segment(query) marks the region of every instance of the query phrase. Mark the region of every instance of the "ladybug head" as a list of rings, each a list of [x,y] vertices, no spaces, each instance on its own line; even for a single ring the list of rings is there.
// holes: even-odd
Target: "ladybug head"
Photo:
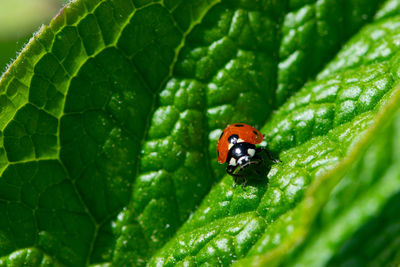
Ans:
[[[228,139],[229,144],[235,145],[238,141],[239,137],[237,134],[232,134],[234,135],[231,135]]]

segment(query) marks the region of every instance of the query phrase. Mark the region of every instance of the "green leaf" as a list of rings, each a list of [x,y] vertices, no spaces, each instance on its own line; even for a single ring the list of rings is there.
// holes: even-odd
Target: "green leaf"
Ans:
[[[400,18],[395,11],[398,1],[246,1],[216,0],[206,1],[78,0],[67,5],[49,25],[42,28],[0,80],[0,214],[0,265],[69,266],[106,265],[119,266],[170,265],[224,265],[294,264],[307,258],[318,242],[324,245],[319,251],[334,243],[333,251],[318,259],[321,264],[342,262],[357,253],[341,252],[340,248],[349,237],[360,240],[374,230],[357,230],[387,203],[400,187],[398,179],[383,179],[381,175],[392,163],[383,152],[387,146],[396,152],[392,122],[399,100],[399,44]],[[270,166],[259,180],[249,180],[245,187],[235,186],[233,180],[216,161],[216,143],[223,127],[232,122],[244,122],[254,125],[265,133],[269,149],[283,161]],[[391,246],[376,247],[373,256],[397,249],[394,238]],[[352,213],[369,211],[353,224],[346,224]],[[369,183],[357,183],[374,166]],[[378,199],[374,209],[369,209],[364,199]],[[396,227],[395,217],[383,227]],[[386,256],[384,262],[396,262]]]
[[[345,262],[361,265],[389,265],[392,260],[393,264],[399,260],[396,254],[400,249],[397,240],[399,235],[398,230],[399,219],[396,211],[398,207],[399,189],[398,163],[399,157],[398,152],[395,148],[399,145],[400,114],[398,113],[392,123],[377,137],[364,155],[341,181],[335,189],[330,199],[314,223],[311,234],[306,242],[293,255],[288,264],[293,264],[305,266],[312,264],[320,265],[328,263],[335,266]]]

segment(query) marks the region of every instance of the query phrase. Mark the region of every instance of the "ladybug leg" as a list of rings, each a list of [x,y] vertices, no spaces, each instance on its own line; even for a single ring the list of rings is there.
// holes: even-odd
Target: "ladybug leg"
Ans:
[[[246,187],[247,180],[245,177],[244,180],[242,184],[241,183],[241,187],[244,191],[245,185]]]
[[[229,174],[235,178],[235,183],[237,180],[237,179],[245,177],[243,175],[235,173],[231,173],[233,174]]]
[[[256,153],[266,152],[267,155],[270,161],[272,161],[274,163],[282,162],[281,160],[277,159],[275,159],[269,151],[268,149],[262,147],[259,147],[256,149]]]
[[[235,173],[234,173],[236,169],[236,167],[229,165],[226,167],[226,171],[229,175],[234,176],[235,176]]]
[[[228,165],[226,168],[226,172],[230,175],[234,177],[235,177],[235,183],[238,177],[239,178],[243,177],[243,175],[237,173],[240,172],[241,169],[240,166],[238,171],[236,171],[238,168],[238,166],[232,166]]]
[[[258,166],[255,168],[254,169],[255,173],[259,176],[262,176],[262,170],[261,172],[259,166],[263,164],[264,160],[264,158],[263,157],[258,154],[260,153],[256,153],[252,159],[253,159],[250,163]]]
[[[235,187],[239,184],[239,180],[243,180],[242,187],[246,184],[246,177],[241,174],[239,174],[242,168],[237,166],[236,167],[227,165],[226,172],[233,177],[234,177],[234,183],[235,181],[234,187]]]
[[[254,164],[260,165],[261,164],[264,162],[264,159],[261,155],[260,157],[260,152],[263,150],[258,150],[260,151],[256,151],[256,153],[253,157],[251,163]]]

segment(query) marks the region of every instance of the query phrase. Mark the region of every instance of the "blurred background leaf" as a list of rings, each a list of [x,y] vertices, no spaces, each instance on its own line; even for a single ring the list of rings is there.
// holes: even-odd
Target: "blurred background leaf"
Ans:
[[[7,64],[11,62],[16,57],[17,52],[21,50],[33,34],[43,23],[47,23],[60,9],[65,4],[70,1],[68,0],[0,0],[0,72],[4,71]]]

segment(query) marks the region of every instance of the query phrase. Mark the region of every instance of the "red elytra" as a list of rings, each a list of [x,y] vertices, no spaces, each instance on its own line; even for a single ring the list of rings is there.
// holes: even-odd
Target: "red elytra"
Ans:
[[[236,135],[244,142],[254,144],[258,144],[262,142],[263,136],[260,131],[251,126],[247,124],[241,123],[235,123],[227,126],[221,134],[217,146],[217,150],[218,162],[222,164],[226,162],[227,157],[229,150],[229,146],[230,144],[228,140],[232,135]]]

